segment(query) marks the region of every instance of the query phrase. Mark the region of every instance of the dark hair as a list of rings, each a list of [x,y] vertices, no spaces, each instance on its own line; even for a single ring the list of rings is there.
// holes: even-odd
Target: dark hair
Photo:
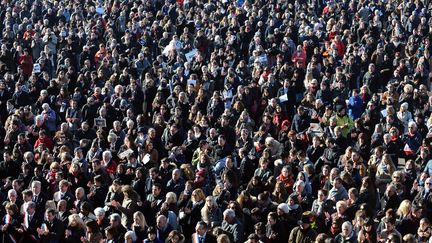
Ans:
[[[86,221],[85,224],[90,230],[88,230],[92,233],[97,233],[99,232],[99,228],[96,222],[96,221],[91,219],[91,220]]]
[[[46,213],[54,215],[57,213],[55,209],[51,208],[50,208],[46,210]]]
[[[157,234],[157,231],[155,227],[151,226],[147,229],[147,234]]]

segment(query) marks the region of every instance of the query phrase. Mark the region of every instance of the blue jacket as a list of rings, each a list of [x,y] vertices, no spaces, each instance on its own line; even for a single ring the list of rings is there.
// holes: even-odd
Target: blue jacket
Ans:
[[[49,132],[53,132],[57,130],[56,129],[57,116],[54,110],[50,108],[49,107],[48,114],[47,112],[48,117],[45,121],[44,123],[46,127]]]
[[[356,95],[358,96],[352,96],[349,98],[348,107],[349,108],[348,115],[354,120],[362,116],[362,110],[363,102],[360,96]]]

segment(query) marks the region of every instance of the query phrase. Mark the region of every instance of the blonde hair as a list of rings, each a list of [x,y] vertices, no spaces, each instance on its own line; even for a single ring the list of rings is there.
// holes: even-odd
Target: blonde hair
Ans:
[[[404,200],[400,203],[399,209],[398,207],[397,211],[397,215],[401,217],[407,216],[411,211],[411,201],[410,201],[406,199]]]
[[[134,200],[138,200],[138,195],[134,190],[132,186],[128,185],[123,185],[125,186],[122,186],[121,190],[123,194],[126,197],[124,198],[128,198]]]
[[[169,192],[166,194],[166,198],[172,198],[176,204],[177,202],[177,195],[173,192]]]
[[[336,203],[336,207],[340,207],[339,206],[346,210],[348,207],[347,203],[344,201],[339,201]]]
[[[220,234],[217,238],[217,243],[230,243],[230,239],[229,239],[228,235],[224,234]]]
[[[137,217],[141,220],[140,221],[139,225],[141,229],[143,229],[148,226],[144,215],[142,212],[138,211],[134,213],[133,216],[134,218]]]
[[[202,189],[197,188],[199,189],[195,189],[192,193],[192,202],[196,202],[203,201],[205,199],[205,195],[202,190]]]
[[[60,164],[58,162],[54,162],[50,164],[50,170],[51,170],[55,169],[60,170],[61,168]]]
[[[69,173],[70,171],[72,173],[74,168],[77,168],[79,172],[80,167],[78,163],[76,162],[75,162],[71,164],[69,169]]]
[[[389,165],[388,171],[388,175],[390,175],[391,176],[396,169],[394,164],[392,160],[390,155],[385,153],[385,155],[384,153],[380,162],[380,164],[382,163],[388,165]],[[379,176],[387,174],[383,170],[381,166],[378,166],[377,175]],[[387,160],[387,164],[386,162]]]
[[[410,84],[406,84],[403,89],[405,93],[412,93],[413,89],[413,86]]]
[[[75,222],[79,228],[86,229],[85,225],[83,221],[78,214],[73,214],[68,217],[68,222],[69,220],[68,226],[72,226],[72,223]]]
[[[45,205],[45,209],[55,209],[55,210],[57,209],[56,204],[54,200],[49,200],[47,201],[46,201]]]

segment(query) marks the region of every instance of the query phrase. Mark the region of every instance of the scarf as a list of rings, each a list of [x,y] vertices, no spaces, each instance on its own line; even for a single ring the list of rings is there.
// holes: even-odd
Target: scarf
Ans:
[[[289,211],[293,210],[297,210],[299,208],[299,204],[290,205],[288,204]]]
[[[5,223],[6,225],[10,224],[12,219],[10,215],[8,214],[6,214],[5,219]]]
[[[28,229],[29,227],[29,222],[30,224],[29,219],[29,215],[30,214],[26,213],[24,215],[24,223],[25,229]]]
[[[8,225],[10,225],[12,220],[12,217],[8,214],[6,214],[5,220],[5,224]],[[12,242],[15,243],[17,242],[15,238],[12,234],[8,234],[9,237]]]

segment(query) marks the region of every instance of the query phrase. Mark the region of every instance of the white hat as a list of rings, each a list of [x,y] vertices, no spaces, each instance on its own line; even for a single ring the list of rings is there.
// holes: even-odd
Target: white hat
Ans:
[[[284,213],[288,213],[289,211],[289,209],[288,204],[284,203],[282,203],[278,205],[278,209],[282,210]]]

